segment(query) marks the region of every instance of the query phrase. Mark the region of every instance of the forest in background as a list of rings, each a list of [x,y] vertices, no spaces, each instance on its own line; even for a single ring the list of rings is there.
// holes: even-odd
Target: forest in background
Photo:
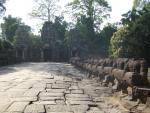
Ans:
[[[69,12],[73,14],[73,17],[76,23],[67,23],[62,16],[54,16],[58,8],[55,0],[43,0],[44,2],[40,0],[36,0],[37,5],[37,9],[33,10],[30,15],[35,18],[41,18],[44,22],[43,26],[40,32],[42,34],[38,36],[33,33],[30,26],[26,25],[22,22],[20,18],[13,17],[13,14],[3,18],[4,22],[0,25],[2,30],[0,41],[0,53],[8,53],[12,51],[16,48],[24,48],[26,47],[33,51],[38,51],[45,48],[49,45],[53,45],[50,40],[56,39],[55,43],[61,45],[60,48],[63,50],[61,47],[67,47],[64,50],[65,55],[68,55],[67,58],[74,56],[80,56],[85,57],[92,55],[104,57],[113,57],[118,58],[118,57],[141,58],[145,58],[150,61],[150,52],[149,54],[150,46],[150,0],[134,0],[134,4],[132,10],[129,11],[122,15],[122,18],[120,23],[113,24],[109,23],[104,26],[103,29],[100,29],[102,24],[105,19],[109,18],[109,13],[111,12],[111,8],[106,0],[73,0],[73,2],[68,3],[67,8]],[[0,8],[1,14],[7,10],[2,4],[6,2],[3,0],[0,4]],[[7,56],[6,58],[11,56]]]

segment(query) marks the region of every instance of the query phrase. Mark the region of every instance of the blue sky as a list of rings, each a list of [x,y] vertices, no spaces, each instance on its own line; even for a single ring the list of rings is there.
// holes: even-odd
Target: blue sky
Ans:
[[[36,33],[39,30],[37,29],[41,27],[41,21],[34,19],[30,18],[28,14],[32,11],[33,4],[33,0],[8,0],[7,4],[6,5],[7,10],[5,14],[5,15],[9,15],[10,14],[14,17],[18,17],[22,18],[23,22],[24,22],[28,25],[32,26]],[[133,0],[107,0],[110,5],[112,8],[111,17],[106,21],[105,22],[105,23],[110,22],[112,23],[117,22],[121,19],[121,15],[124,13],[125,13],[131,9],[133,4]],[[65,4],[66,4],[70,1],[72,0],[60,0],[60,3],[59,3],[64,10],[65,8],[64,9]],[[65,15],[65,20],[70,21],[71,21],[70,17],[68,16],[70,15]]]

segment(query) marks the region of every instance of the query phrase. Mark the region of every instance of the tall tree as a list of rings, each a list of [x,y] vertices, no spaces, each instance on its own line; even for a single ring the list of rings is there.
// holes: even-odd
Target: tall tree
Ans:
[[[78,18],[77,21],[75,28],[76,28],[80,35],[81,40],[82,40],[88,44],[86,45],[90,46],[88,47],[92,49],[93,47],[93,43],[96,37],[95,36],[95,32],[93,26],[93,21],[90,21],[92,20],[84,15],[82,16],[80,17],[82,18]]]
[[[111,9],[108,4],[106,0],[73,0],[73,2],[69,3],[68,6],[70,6],[72,9],[73,13],[76,18],[81,18],[82,15],[83,17],[83,15],[90,20],[92,25],[91,25],[95,30],[99,30],[100,28],[100,26],[103,21],[103,19],[109,16],[108,13]]]
[[[33,9],[30,15],[35,18],[37,18],[41,19],[45,21],[52,21],[55,17],[57,15],[55,15],[58,10],[58,5],[55,4],[57,4],[59,0],[34,0],[35,2],[35,7],[33,7]]]
[[[97,46],[99,47],[100,51],[103,56],[107,56],[108,58],[110,45],[111,37],[113,36],[113,32],[114,34],[117,30],[117,27],[113,24],[108,23],[108,24],[104,26],[104,27],[100,33],[100,35],[99,33],[100,37],[98,37],[100,41],[98,41],[96,40],[95,44],[97,41]]]
[[[138,18],[132,19],[128,19],[128,16],[127,19],[127,20],[131,20],[120,29],[115,33],[114,34],[111,40],[111,46],[112,54],[113,56],[122,57],[140,57],[148,59],[150,62],[150,56],[149,52],[150,46],[150,21],[149,23],[150,17],[150,13],[149,6],[150,8],[150,3],[146,5],[142,10],[138,11],[135,13],[135,17],[138,16]],[[131,15],[129,17],[130,17]]]
[[[62,20],[65,18],[61,17],[56,17],[54,23],[53,22],[54,26],[54,27],[57,33],[57,37],[56,38],[63,41],[65,38],[65,34],[67,26],[68,25],[66,21]]]
[[[4,19],[3,17],[4,23],[1,24],[2,32],[2,37],[5,39],[9,40],[11,42],[15,41],[14,40],[15,33],[19,25],[21,25],[21,19],[20,18],[12,17],[10,14],[8,17],[4,17]]]

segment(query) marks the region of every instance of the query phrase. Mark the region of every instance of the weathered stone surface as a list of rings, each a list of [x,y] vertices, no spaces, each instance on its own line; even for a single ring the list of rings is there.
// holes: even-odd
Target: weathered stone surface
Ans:
[[[50,113],[51,112],[57,112],[55,113],[60,112],[70,112],[71,110],[71,108],[66,105],[46,105],[46,112]]]
[[[53,97],[55,96],[51,97],[47,97],[43,96],[45,97],[39,97],[39,100],[46,101],[50,101],[61,100],[65,100],[65,98],[63,97]]]
[[[15,102],[5,111],[7,111],[11,112],[9,111],[13,112],[11,111],[18,112],[23,112],[25,108],[29,103],[30,102]]]
[[[46,84],[46,89],[51,89],[52,88],[52,84]]]
[[[105,113],[105,112],[101,110],[97,107],[91,107],[89,111],[85,112],[88,113]],[[114,113],[118,113],[116,112],[111,112]]]
[[[150,107],[150,97],[147,98],[146,106],[149,107]]]
[[[46,92],[42,92],[42,94],[41,92],[39,96],[42,97],[63,97],[65,95],[62,93],[56,93]]]
[[[105,101],[104,97],[93,97],[93,101],[96,102],[104,102]]]
[[[76,85],[73,85],[68,89],[73,90],[78,90],[80,88]]]
[[[74,113],[72,112],[46,112],[49,113]]]
[[[72,101],[92,101],[92,99],[88,97],[87,99],[87,97],[83,98],[79,98],[73,97],[75,98],[66,98],[68,102],[69,100]]]
[[[66,89],[46,89],[47,92],[56,93],[62,93],[66,91]]]
[[[74,79],[67,77],[69,78],[65,77],[64,80],[66,82],[72,82],[73,80]]]
[[[18,97],[16,98],[10,98],[11,101],[20,102],[30,102],[37,101],[37,97]]]
[[[13,112],[9,111],[11,112],[2,112],[5,113],[21,113],[23,112],[19,112],[11,111]]]
[[[89,96],[85,94],[68,94],[67,93],[66,98],[89,98]]]
[[[69,88],[69,85],[63,84],[53,84],[52,87],[52,89],[65,89]]]
[[[34,104],[38,104],[47,105],[55,105],[57,103],[54,101],[36,101],[38,102],[34,102]]]
[[[80,101],[72,100],[67,101],[70,103],[68,104],[75,105],[88,105],[97,106],[96,103],[95,103],[91,101],[82,101],[78,100]]]
[[[85,78],[85,74],[82,73],[69,64],[61,63],[24,63],[18,65],[10,66],[8,70],[6,66],[6,70],[2,72],[0,71],[1,76],[0,77],[0,113],[105,113],[124,113],[123,107],[119,104],[114,103],[114,101],[110,101],[109,104],[107,100],[112,95],[111,88],[103,87],[99,85],[101,84],[94,79],[89,79]],[[13,72],[9,73],[10,68]]]
[[[65,100],[58,100],[58,99],[55,101],[57,105],[65,105],[65,103],[66,105]]]
[[[32,104],[30,105],[28,105],[25,110],[24,113],[45,113],[44,105],[40,105]]]
[[[7,92],[9,97],[13,98],[22,97],[22,95],[26,92],[24,91],[11,91]]]
[[[74,94],[83,94],[85,92],[83,90],[79,89],[77,90],[76,88],[75,90],[71,90],[71,93]]]
[[[73,105],[72,107],[71,105],[71,110],[75,112],[73,113],[86,113],[84,112],[88,111],[89,107],[88,105]]]
[[[97,111],[90,110],[90,111],[85,112],[87,113],[106,113],[103,111]],[[116,112],[111,112],[114,113],[118,113]]]
[[[46,84],[42,83],[37,83],[33,85],[33,88],[45,88],[46,86]]]
[[[11,102],[0,102],[0,113],[5,112],[3,111],[7,111],[6,110],[11,104]]]

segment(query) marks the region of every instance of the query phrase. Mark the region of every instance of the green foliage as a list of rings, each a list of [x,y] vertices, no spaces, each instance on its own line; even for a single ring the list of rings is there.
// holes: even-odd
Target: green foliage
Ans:
[[[111,45],[110,50],[111,56],[116,57],[122,57],[126,54],[125,50],[128,48],[125,47],[126,43],[125,45],[125,40],[127,40],[128,34],[128,29],[127,31],[126,27],[124,27],[120,28],[117,32],[114,33],[111,39]]]
[[[90,23],[93,29],[98,30],[100,30],[100,26],[103,21],[103,19],[109,16],[108,13],[111,9],[108,4],[106,0],[73,0],[73,2],[71,2],[67,5],[70,6],[73,12],[75,18],[79,19],[83,19],[82,18],[84,15],[86,19],[87,18],[91,23]]]
[[[92,43],[95,38],[95,33],[93,27],[93,23],[90,18],[88,18],[85,16],[81,16],[81,18],[77,20],[76,28],[78,31],[82,40],[87,41],[85,42],[90,43],[87,45],[91,45],[89,44]]]
[[[53,25],[56,32],[57,36],[56,38],[63,41],[65,38],[65,34],[67,26],[67,22],[63,20],[65,18],[61,17],[56,17],[54,22]]]
[[[130,13],[131,15],[130,15],[125,19],[128,20],[123,22],[125,22],[124,27],[118,30],[113,36],[111,40],[111,47],[110,49],[112,53],[112,56],[117,57],[143,57],[149,59],[150,57],[149,51],[150,47],[150,13],[149,6],[150,4],[148,4],[140,11],[132,10],[134,11]],[[134,17],[132,14],[134,13]],[[136,17],[138,18],[133,18]],[[128,21],[129,20],[131,21]]]
[[[2,32],[2,37],[7,40],[11,42],[15,41],[14,40],[15,33],[19,25],[21,25],[21,19],[12,17],[10,14],[8,17],[4,17],[4,19],[3,17],[4,23],[1,24]]]
[[[77,38],[73,40],[72,40],[72,44],[73,43],[77,42],[78,43],[75,48],[79,48],[87,51],[87,47],[89,52],[89,53],[94,54],[94,53],[99,54],[100,52],[100,48],[105,48],[105,49],[109,47],[109,44],[108,40],[109,40],[111,36],[105,36],[104,37],[105,31],[103,31],[104,33],[102,34],[100,34],[100,25],[102,24],[103,20],[107,18],[109,16],[108,12],[112,10],[111,9],[108,4],[106,0],[74,0],[68,4],[68,7],[70,7],[72,12],[73,12],[74,17],[78,20],[77,21],[73,30],[70,30],[68,37],[69,37],[68,40],[69,40],[74,39],[71,37]],[[108,44],[108,46],[106,46],[104,47],[105,44]],[[104,38],[107,38],[106,41]],[[69,34],[74,33],[71,35]],[[101,35],[103,35],[103,38],[102,37]],[[107,29],[106,32],[108,32]],[[111,30],[110,32],[112,32]],[[80,43],[81,45],[79,45]],[[82,45],[82,47],[80,46]],[[106,51],[105,52],[106,54]]]
[[[4,39],[1,39],[0,37],[0,50],[4,50],[13,49],[13,47],[12,43]]]
[[[77,37],[81,39],[79,41],[83,46],[83,42],[85,46],[88,47],[89,52],[92,54],[97,54],[101,53],[99,51],[102,46],[102,40],[105,41],[102,39],[101,38],[100,33],[94,31],[93,24],[93,23],[90,18],[88,18],[85,16],[80,16],[82,17],[78,19],[75,29],[77,30],[79,36]]]
[[[3,48],[6,49],[12,49],[13,47],[12,43],[7,40],[3,40]]]
[[[37,36],[31,33],[30,34],[30,39],[32,43],[32,48],[37,49],[42,49],[43,48],[43,44],[42,40],[40,36]]]
[[[3,48],[2,41],[1,37],[0,40],[0,50]]]
[[[117,31],[117,27],[113,24],[109,24],[109,23],[105,26],[104,27],[100,33],[98,38],[100,38],[98,42],[97,39],[95,43],[97,42],[97,44],[100,49],[102,54],[106,56],[110,55],[109,54],[110,41],[112,36],[113,36],[113,33]]]

